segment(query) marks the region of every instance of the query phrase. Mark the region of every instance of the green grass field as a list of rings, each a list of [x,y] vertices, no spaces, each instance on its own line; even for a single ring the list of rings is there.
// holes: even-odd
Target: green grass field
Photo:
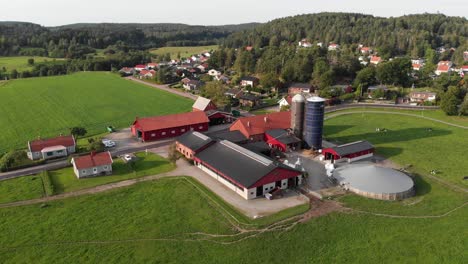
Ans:
[[[54,77],[49,77],[14,80],[0,85],[0,125],[2,132],[0,136],[0,153],[13,148],[25,148],[28,140],[36,139],[38,136],[45,137],[55,136],[61,133],[69,133],[69,128],[75,126],[82,126],[86,128],[89,134],[99,134],[105,132],[106,126],[111,125],[121,128],[130,126],[136,116],[151,116],[190,111],[193,101],[167,92],[154,89],[144,85],[125,80],[114,74],[101,72],[90,72]]]
[[[0,69],[6,68],[7,72],[11,72],[14,68],[15,69],[19,72],[32,69],[32,66],[28,64],[28,59],[33,58],[36,64],[37,63],[41,63],[39,62],[58,60],[58,59],[44,57],[22,56],[18,56],[14,57],[0,57]]]
[[[174,47],[164,47],[150,50],[150,54],[151,53],[155,55],[163,55],[169,53],[170,53],[171,59],[177,59],[177,55],[180,53],[181,58],[182,58],[209,51],[218,49],[218,45],[213,45],[209,46],[196,46]]]
[[[122,159],[114,159],[113,168],[113,174],[108,176],[81,179],[77,179],[71,167],[49,172],[53,184],[57,193],[69,192],[105,184],[134,178],[138,178],[150,175],[154,175],[170,171],[174,169],[175,165],[171,163],[166,159],[160,156],[150,153],[147,154],[143,153],[136,153],[138,159],[135,163],[135,167],[136,171],[133,171],[128,165],[124,163]]]
[[[0,204],[3,203],[15,202],[16,201],[33,199],[42,197],[44,195],[43,184],[39,176],[27,176],[13,179],[0,181]]]

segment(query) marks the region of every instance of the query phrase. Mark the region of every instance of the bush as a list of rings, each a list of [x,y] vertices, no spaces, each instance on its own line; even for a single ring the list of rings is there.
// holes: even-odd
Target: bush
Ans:
[[[92,143],[88,145],[88,151],[90,151],[101,152],[105,150],[105,145],[100,141],[96,141],[92,142]]]
[[[50,175],[48,171],[43,171],[40,175],[43,185],[44,191],[46,196],[51,196],[55,194],[55,188],[51,180]]]

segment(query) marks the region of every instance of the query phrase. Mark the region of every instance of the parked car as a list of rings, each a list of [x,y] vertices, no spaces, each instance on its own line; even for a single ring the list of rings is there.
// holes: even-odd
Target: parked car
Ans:
[[[128,162],[128,161],[132,161],[133,157],[132,155],[128,154],[127,154],[123,156],[124,160]]]
[[[103,143],[105,147],[109,148],[117,146],[116,145],[116,143],[114,141],[106,139],[103,139],[102,142]]]

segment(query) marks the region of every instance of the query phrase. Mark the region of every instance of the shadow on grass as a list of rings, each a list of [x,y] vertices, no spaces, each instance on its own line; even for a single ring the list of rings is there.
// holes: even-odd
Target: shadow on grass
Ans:
[[[418,174],[413,174],[413,179],[415,186],[415,191],[416,189],[415,196],[422,196],[427,194],[431,192],[432,188],[431,184],[424,180],[424,178]]]
[[[403,149],[402,148],[394,147],[377,147],[376,152],[376,153],[385,157],[385,159],[387,159],[391,157],[396,156],[402,153]]]
[[[352,128],[354,126],[348,125],[325,125],[324,128],[324,136],[327,137],[332,136],[330,135],[336,134],[348,129]]]
[[[424,138],[428,138],[444,136],[452,134],[452,131],[441,129],[433,129],[430,131],[426,128],[405,128],[407,129],[391,130],[387,130],[387,132],[372,132],[360,134],[346,136],[333,138],[330,140],[338,142],[349,142],[361,140],[365,139],[369,141],[373,144],[378,144],[400,142],[405,142]]]

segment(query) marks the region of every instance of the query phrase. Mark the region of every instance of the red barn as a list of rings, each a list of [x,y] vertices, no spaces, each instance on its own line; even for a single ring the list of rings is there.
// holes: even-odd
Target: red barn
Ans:
[[[300,148],[301,144],[301,140],[295,136],[294,135],[294,134],[284,129],[273,129],[265,132],[265,142],[272,148],[278,149],[279,150],[283,152],[285,152],[292,149],[293,150]]]
[[[147,141],[160,140],[160,139],[176,137],[181,135],[188,131],[207,131],[208,129],[209,120],[205,113],[200,111],[186,113],[142,118],[137,117],[131,127],[132,134],[143,142]]]
[[[192,107],[192,111],[202,111],[217,110],[217,106],[211,100],[200,96],[197,99],[193,105]]]
[[[351,162],[366,158],[373,156],[374,150],[374,146],[367,141],[359,141],[350,143],[329,148],[325,148],[322,152],[324,156],[325,160],[331,160],[332,163],[346,160],[349,162]]]
[[[254,141],[260,141],[264,140],[264,135],[267,130],[276,129],[289,129],[291,125],[291,111],[286,111],[284,112],[279,112],[262,115],[247,117],[240,118],[230,127],[230,131],[239,131],[247,138]]]

